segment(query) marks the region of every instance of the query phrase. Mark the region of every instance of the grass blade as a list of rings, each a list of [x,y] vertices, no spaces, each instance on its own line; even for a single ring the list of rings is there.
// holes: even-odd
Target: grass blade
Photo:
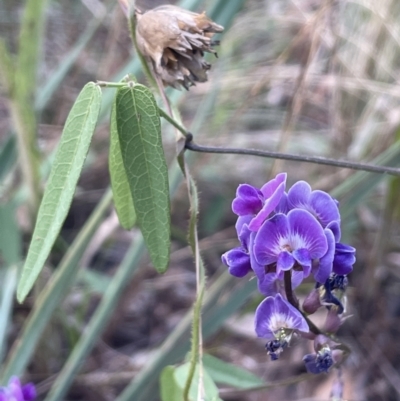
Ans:
[[[3,273],[1,278],[3,286],[3,290],[1,294],[0,301],[0,362],[2,362],[6,350],[7,345],[7,338],[8,330],[10,326],[10,315],[11,317],[14,301],[14,297],[18,274],[18,265],[12,265],[7,268]]]
[[[18,339],[14,344],[9,356],[8,361],[1,373],[1,382],[4,386],[12,375],[20,376],[23,372],[29,362],[37,344],[54,311],[68,292],[78,270],[79,266],[79,260],[86,249],[91,238],[101,222],[112,201],[112,195],[111,190],[108,190],[91,215],[63,258],[51,279],[36,301],[35,306],[33,310],[24,324],[21,334]]]
[[[35,109],[40,113],[45,108],[55,92],[60,86],[60,85],[74,64],[80,54],[92,38],[98,29],[102,24],[106,15],[103,18],[95,19],[91,21],[72,49],[64,58],[57,69],[44,84],[42,89],[37,94],[35,105]]]
[[[183,358],[190,348],[190,329],[192,320],[193,312],[189,311],[176,327],[163,344],[154,354],[152,359],[146,363],[145,367],[137,374],[133,382],[131,382],[116,401],[150,401],[157,399],[158,391],[158,379],[163,368],[167,365],[172,364]],[[241,282],[235,287],[236,280],[226,272],[220,276],[209,289],[205,297],[203,308],[203,338],[205,339],[214,334],[230,316],[238,310],[249,298],[256,290],[256,285],[255,280],[245,282]]]
[[[100,304],[87,327],[85,329],[85,333],[80,339],[58,377],[45,401],[55,401],[63,399],[67,391],[79,369],[83,360],[90,352],[97,341],[98,337],[105,327],[113,313],[118,302],[123,293],[124,289],[139,265],[139,261],[144,252],[143,240],[140,238],[131,246],[117,272],[108,286]]]

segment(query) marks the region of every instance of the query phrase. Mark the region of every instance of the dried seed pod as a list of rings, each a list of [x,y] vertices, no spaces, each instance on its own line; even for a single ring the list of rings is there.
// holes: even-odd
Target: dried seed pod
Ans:
[[[176,6],[164,5],[143,13],[137,12],[136,37],[138,48],[150,65],[156,78],[160,78],[164,85],[179,89],[181,85],[187,89],[197,82],[207,82],[207,72],[211,65],[204,60],[204,52],[217,54],[213,47],[217,42],[211,40],[214,33],[222,32],[224,28],[210,20],[205,13],[199,14],[188,11]]]

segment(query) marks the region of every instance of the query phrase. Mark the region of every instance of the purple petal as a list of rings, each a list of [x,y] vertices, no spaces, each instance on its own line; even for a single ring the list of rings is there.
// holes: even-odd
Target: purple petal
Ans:
[[[304,272],[302,271],[292,271],[292,289],[294,289],[298,287],[302,282],[304,278]]]
[[[303,267],[304,273],[304,277],[308,277],[309,273],[310,274],[312,262],[311,260],[310,253],[307,249],[298,249],[293,251],[293,256],[296,261]]]
[[[324,284],[329,277],[332,271],[333,261],[335,250],[335,239],[334,235],[330,229],[326,229],[324,230],[327,241],[328,249],[326,253],[319,261],[318,267],[314,274],[314,277],[317,282]]]
[[[263,207],[253,220],[250,222],[249,226],[250,230],[254,231],[258,231],[261,226],[278,205],[283,195],[285,190],[286,178],[286,174],[282,173],[277,176],[274,180],[272,180],[263,186],[261,190],[265,198],[265,201]]]
[[[255,233],[251,233],[253,234],[250,236],[249,251],[250,261],[251,267],[256,275],[259,281],[263,280],[266,273],[265,274],[265,269],[264,265],[258,263],[255,257],[254,252]]]
[[[288,202],[291,209],[296,208],[302,207],[304,208],[308,206],[309,202],[309,198],[312,190],[310,186],[307,182],[303,181],[297,181],[291,188],[288,193]]]
[[[324,228],[326,228],[332,231],[333,234],[335,238],[335,242],[337,242],[339,241],[341,236],[340,221],[332,221]]]
[[[261,191],[263,195],[266,199],[271,197],[274,194],[278,187],[279,187],[283,184],[285,187],[286,183],[287,173],[281,173],[276,176],[276,177],[265,184],[264,185],[261,189]]]
[[[286,251],[282,251],[279,255],[277,261],[277,271],[278,275],[281,271],[287,271],[291,269],[294,265],[295,261],[294,257],[288,252]]]
[[[355,255],[356,249],[348,245],[340,243],[336,243],[336,247],[333,262],[333,272],[339,275],[346,275],[350,273],[353,269],[353,265],[356,260]]]
[[[312,208],[315,213],[318,220],[324,228],[332,221],[340,221],[340,214],[336,203],[330,195],[323,191],[316,190],[311,193],[310,200],[310,204]]]
[[[251,216],[242,216],[240,217],[239,217],[235,226],[238,236],[242,246],[246,251],[247,249],[248,251],[249,247],[250,235],[253,233],[249,230],[248,225],[249,221],[251,221]]]
[[[279,203],[276,207],[274,211],[277,213],[287,214],[290,210],[288,202],[288,196],[286,192],[284,192]]]
[[[232,209],[234,213],[240,216],[251,215],[257,214],[261,209],[263,205],[263,196],[260,190],[250,185],[246,184],[240,184],[237,190],[236,197],[233,201],[232,205]]]
[[[268,296],[272,296],[276,295],[279,291],[281,286],[281,282],[279,281],[278,276],[274,273],[266,273],[268,274],[263,274],[263,275],[258,281],[258,288],[260,292],[264,295]]]
[[[260,277],[258,277],[258,288],[261,293],[266,296],[273,296],[284,291],[284,284],[283,280],[284,276],[284,270],[279,275],[275,273],[265,273],[265,269],[263,269],[263,275]],[[291,271],[292,285],[292,289],[296,288],[302,283],[304,276],[303,271]],[[252,266],[254,270],[254,265],[252,265]]]
[[[278,257],[281,252],[281,244],[282,238],[285,239],[289,237],[289,226],[287,216],[281,214],[277,214],[263,224],[256,235],[254,242],[254,254],[257,262],[262,265],[268,265],[277,262]]]
[[[24,401],[31,401],[35,400],[37,395],[35,386],[31,383],[28,383],[22,387],[22,391],[24,399]]]
[[[336,222],[335,226],[329,227],[333,232],[337,242],[340,238],[340,215],[338,207],[338,202],[327,193],[319,190],[311,191],[309,184],[303,181],[300,181],[292,186],[288,193],[288,203],[290,209],[300,208],[308,211],[319,221],[323,228],[326,228],[331,222]]]
[[[312,214],[302,209],[294,209],[287,215],[290,227],[291,241],[291,246],[292,250],[304,248],[308,250],[312,259],[317,259],[323,256],[327,251],[327,241],[323,230],[321,226]]]
[[[223,263],[229,267],[229,273],[236,277],[243,277],[251,271],[250,257],[248,253],[242,248],[235,248],[223,254],[221,258]]]
[[[9,381],[8,385],[8,389],[10,393],[10,400],[15,401],[24,401],[21,385],[19,378],[14,376]]]
[[[275,337],[274,333],[283,328],[303,331],[308,333],[309,329],[307,323],[301,313],[278,294],[274,297],[267,297],[258,307],[255,314],[255,329],[257,336],[269,339],[274,339]]]

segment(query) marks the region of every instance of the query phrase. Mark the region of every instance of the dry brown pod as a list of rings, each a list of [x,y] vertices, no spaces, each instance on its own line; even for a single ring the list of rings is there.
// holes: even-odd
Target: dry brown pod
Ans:
[[[223,31],[223,27],[215,23],[206,16],[205,12],[199,14],[171,5],[164,5],[143,13],[136,11],[136,39],[138,48],[152,69],[156,79],[161,80],[164,85],[173,87],[178,89],[182,86],[187,89],[197,82],[207,82],[207,72],[211,65],[204,60],[204,52],[217,53],[212,47],[218,43],[212,40],[214,34]]]

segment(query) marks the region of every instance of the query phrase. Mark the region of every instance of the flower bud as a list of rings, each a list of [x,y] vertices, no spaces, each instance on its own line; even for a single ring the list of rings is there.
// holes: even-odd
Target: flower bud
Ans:
[[[331,308],[328,312],[324,326],[324,331],[330,333],[336,333],[342,323],[342,319],[338,314],[337,308]]]
[[[218,43],[211,40],[214,33],[222,32],[224,28],[210,20],[205,13],[199,14],[188,11],[176,6],[164,5],[148,11],[143,14],[137,13],[136,39],[139,50],[150,65],[156,78],[161,80],[163,84],[179,89],[181,85],[187,89],[197,82],[207,82],[207,72],[211,65],[204,60],[204,52],[216,53],[212,46]]]
[[[314,288],[305,299],[302,306],[305,313],[310,314],[312,314],[316,312],[321,305],[320,298],[320,293],[319,289]]]

